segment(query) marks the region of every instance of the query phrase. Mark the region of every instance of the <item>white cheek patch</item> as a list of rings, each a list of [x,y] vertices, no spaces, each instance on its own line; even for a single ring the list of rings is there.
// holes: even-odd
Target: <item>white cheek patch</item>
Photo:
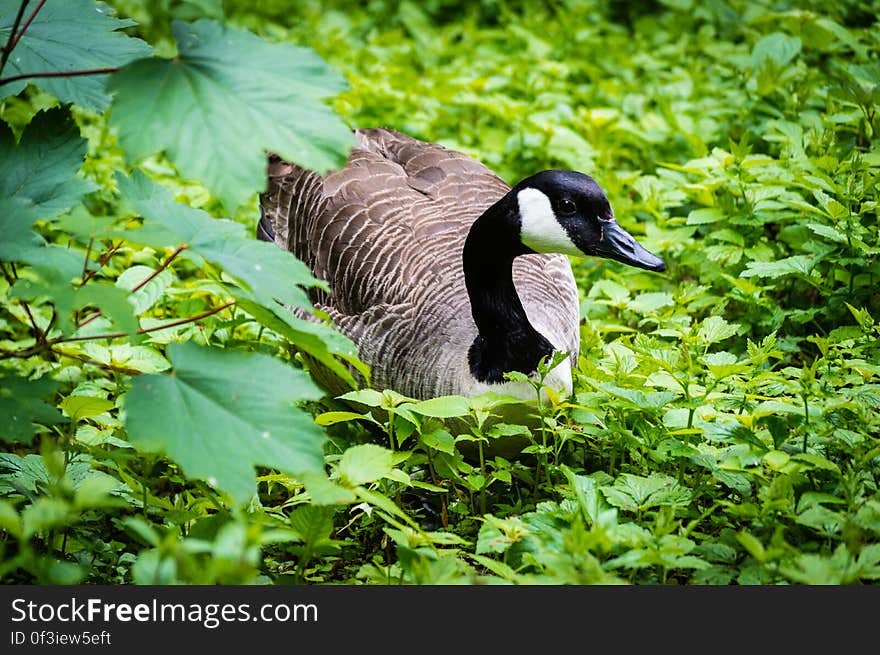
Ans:
[[[517,197],[521,219],[521,226],[520,239],[522,243],[536,252],[541,253],[561,253],[571,255],[583,255],[582,251],[575,246],[565,229],[558,222],[549,199],[543,192],[534,188],[525,188],[517,193]]]

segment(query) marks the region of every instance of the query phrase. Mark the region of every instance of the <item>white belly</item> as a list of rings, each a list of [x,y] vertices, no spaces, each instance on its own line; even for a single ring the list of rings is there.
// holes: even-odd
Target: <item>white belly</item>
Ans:
[[[523,381],[506,381],[498,383],[489,383],[481,382],[468,375],[469,381],[463,385],[463,396],[475,396],[490,392],[511,396],[522,400],[531,401],[536,400],[536,392],[532,385]],[[566,357],[546,375],[541,393],[542,402],[547,400],[546,387],[550,388],[559,396],[563,398],[570,396],[573,390],[573,380],[570,359]],[[533,373],[530,378],[536,381],[539,379],[537,373]]]

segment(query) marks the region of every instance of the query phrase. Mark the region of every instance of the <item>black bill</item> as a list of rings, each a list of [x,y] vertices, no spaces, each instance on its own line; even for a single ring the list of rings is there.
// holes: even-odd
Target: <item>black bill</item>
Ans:
[[[614,219],[610,221],[602,221],[602,238],[598,244],[593,244],[591,248],[591,254],[615,260],[633,266],[652,271],[661,272],[667,270],[664,261],[641,246],[636,239],[621,227]]]

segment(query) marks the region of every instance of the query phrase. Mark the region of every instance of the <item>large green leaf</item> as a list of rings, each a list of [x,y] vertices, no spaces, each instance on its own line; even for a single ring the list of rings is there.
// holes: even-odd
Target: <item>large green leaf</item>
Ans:
[[[110,121],[119,128],[119,140],[131,160],[138,161],[162,149],[185,176],[200,179],[232,210],[266,185],[266,148],[307,167],[322,171],[342,165],[354,140],[348,128],[321,100],[344,89],[344,82],[311,50],[287,44],[270,44],[248,31],[228,28],[206,19],[189,24],[177,21],[172,25],[180,54],[173,59],[144,59],[129,64],[111,80],[111,88],[117,91]]]
[[[127,238],[157,247],[174,247],[184,244],[188,246],[188,250],[218,265],[235,278],[262,303],[269,306],[278,302],[311,310],[311,304],[303,288],[320,284],[303,263],[291,254],[271,244],[254,239],[246,234],[244,226],[229,220],[215,218],[205,212],[176,202],[171,192],[152,182],[139,171],[130,178],[118,176],[118,183],[121,191],[134,210],[146,217],[148,223],[143,230],[124,233]]]
[[[31,228],[40,219],[50,219],[76,204],[83,195],[95,188],[93,184],[75,176],[83,161],[86,146],[77,129],[64,110],[57,109],[37,114],[17,145],[7,124],[0,122],[0,235],[0,260],[25,262],[46,270],[53,270],[66,281],[82,273],[83,256],[65,247],[48,243]]]
[[[111,16],[112,10],[102,3],[97,3],[92,0],[48,0],[42,7],[16,46],[3,71],[5,78],[30,73],[81,71],[121,66],[132,60],[148,56],[153,49],[141,40],[129,37],[119,29],[137,24],[133,21],[117,19]],[[17,94],[31,81],[64,102],[70,102],[103,112],[109,105],[106,74],[68,77],[36,78],[0,85],[0,99]],[[6,43],[21,0],[0,0],[0,43]]]
[[[323,471],[322,445],[326,436],[308,414],[296,406],[299,401],[320,399],[322,393],[304,372],[266,355],[214,349],[188,342],[168,345],[168,355],[174,368],[170,375],[144,375],[135,379],[125,401],[127,430],[131,441],[139,448],[164,451],[181,466],[188,477],[203,479],[243,504],[256,492],[254,465],[273,467],[294,475],[310,471]]]
[[[39,219],[49,219],[74,206],[84,194],[96,188],[94,184],[76,176],[86,152],[86,141],[80,137],[79,131],[66,110],[57,108],[36,115],[25,131],[17,146],[11,130],[0,121],[0,195],[28,199],[34,204]]]
[[[812,268],[815,263],[815,258],[809,255],[796,255],[775,261],[767,262],[756,261],[748,262],[746,269],[740,275],[740,277],[749,277],[776,278],[791,275],[809,275]]]

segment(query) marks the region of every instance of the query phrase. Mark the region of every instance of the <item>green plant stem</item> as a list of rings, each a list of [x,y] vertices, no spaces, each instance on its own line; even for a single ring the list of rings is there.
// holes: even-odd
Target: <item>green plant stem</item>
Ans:
[[[809,430],[810,424],[809,417],[808,398],[806,394],[802,395],[804,406],[804,427],[803,448],[803,452],[806,453],[807,451]]]
[[[481,514],[485,514],[487,510],[486,501],[486,494],[485,492],[487,479],[486,472],[485,459],[482,434],[480,433],[478,443],[478,451],[481,475],[483,482],[480,489],[480,508]]]
[[[396,451],[395,439],[394,436],[394,426],[395,414],[393,409],[389,409],[388,414],[387,433],[389,438],[389,442],[390,448],[392,452]]]

